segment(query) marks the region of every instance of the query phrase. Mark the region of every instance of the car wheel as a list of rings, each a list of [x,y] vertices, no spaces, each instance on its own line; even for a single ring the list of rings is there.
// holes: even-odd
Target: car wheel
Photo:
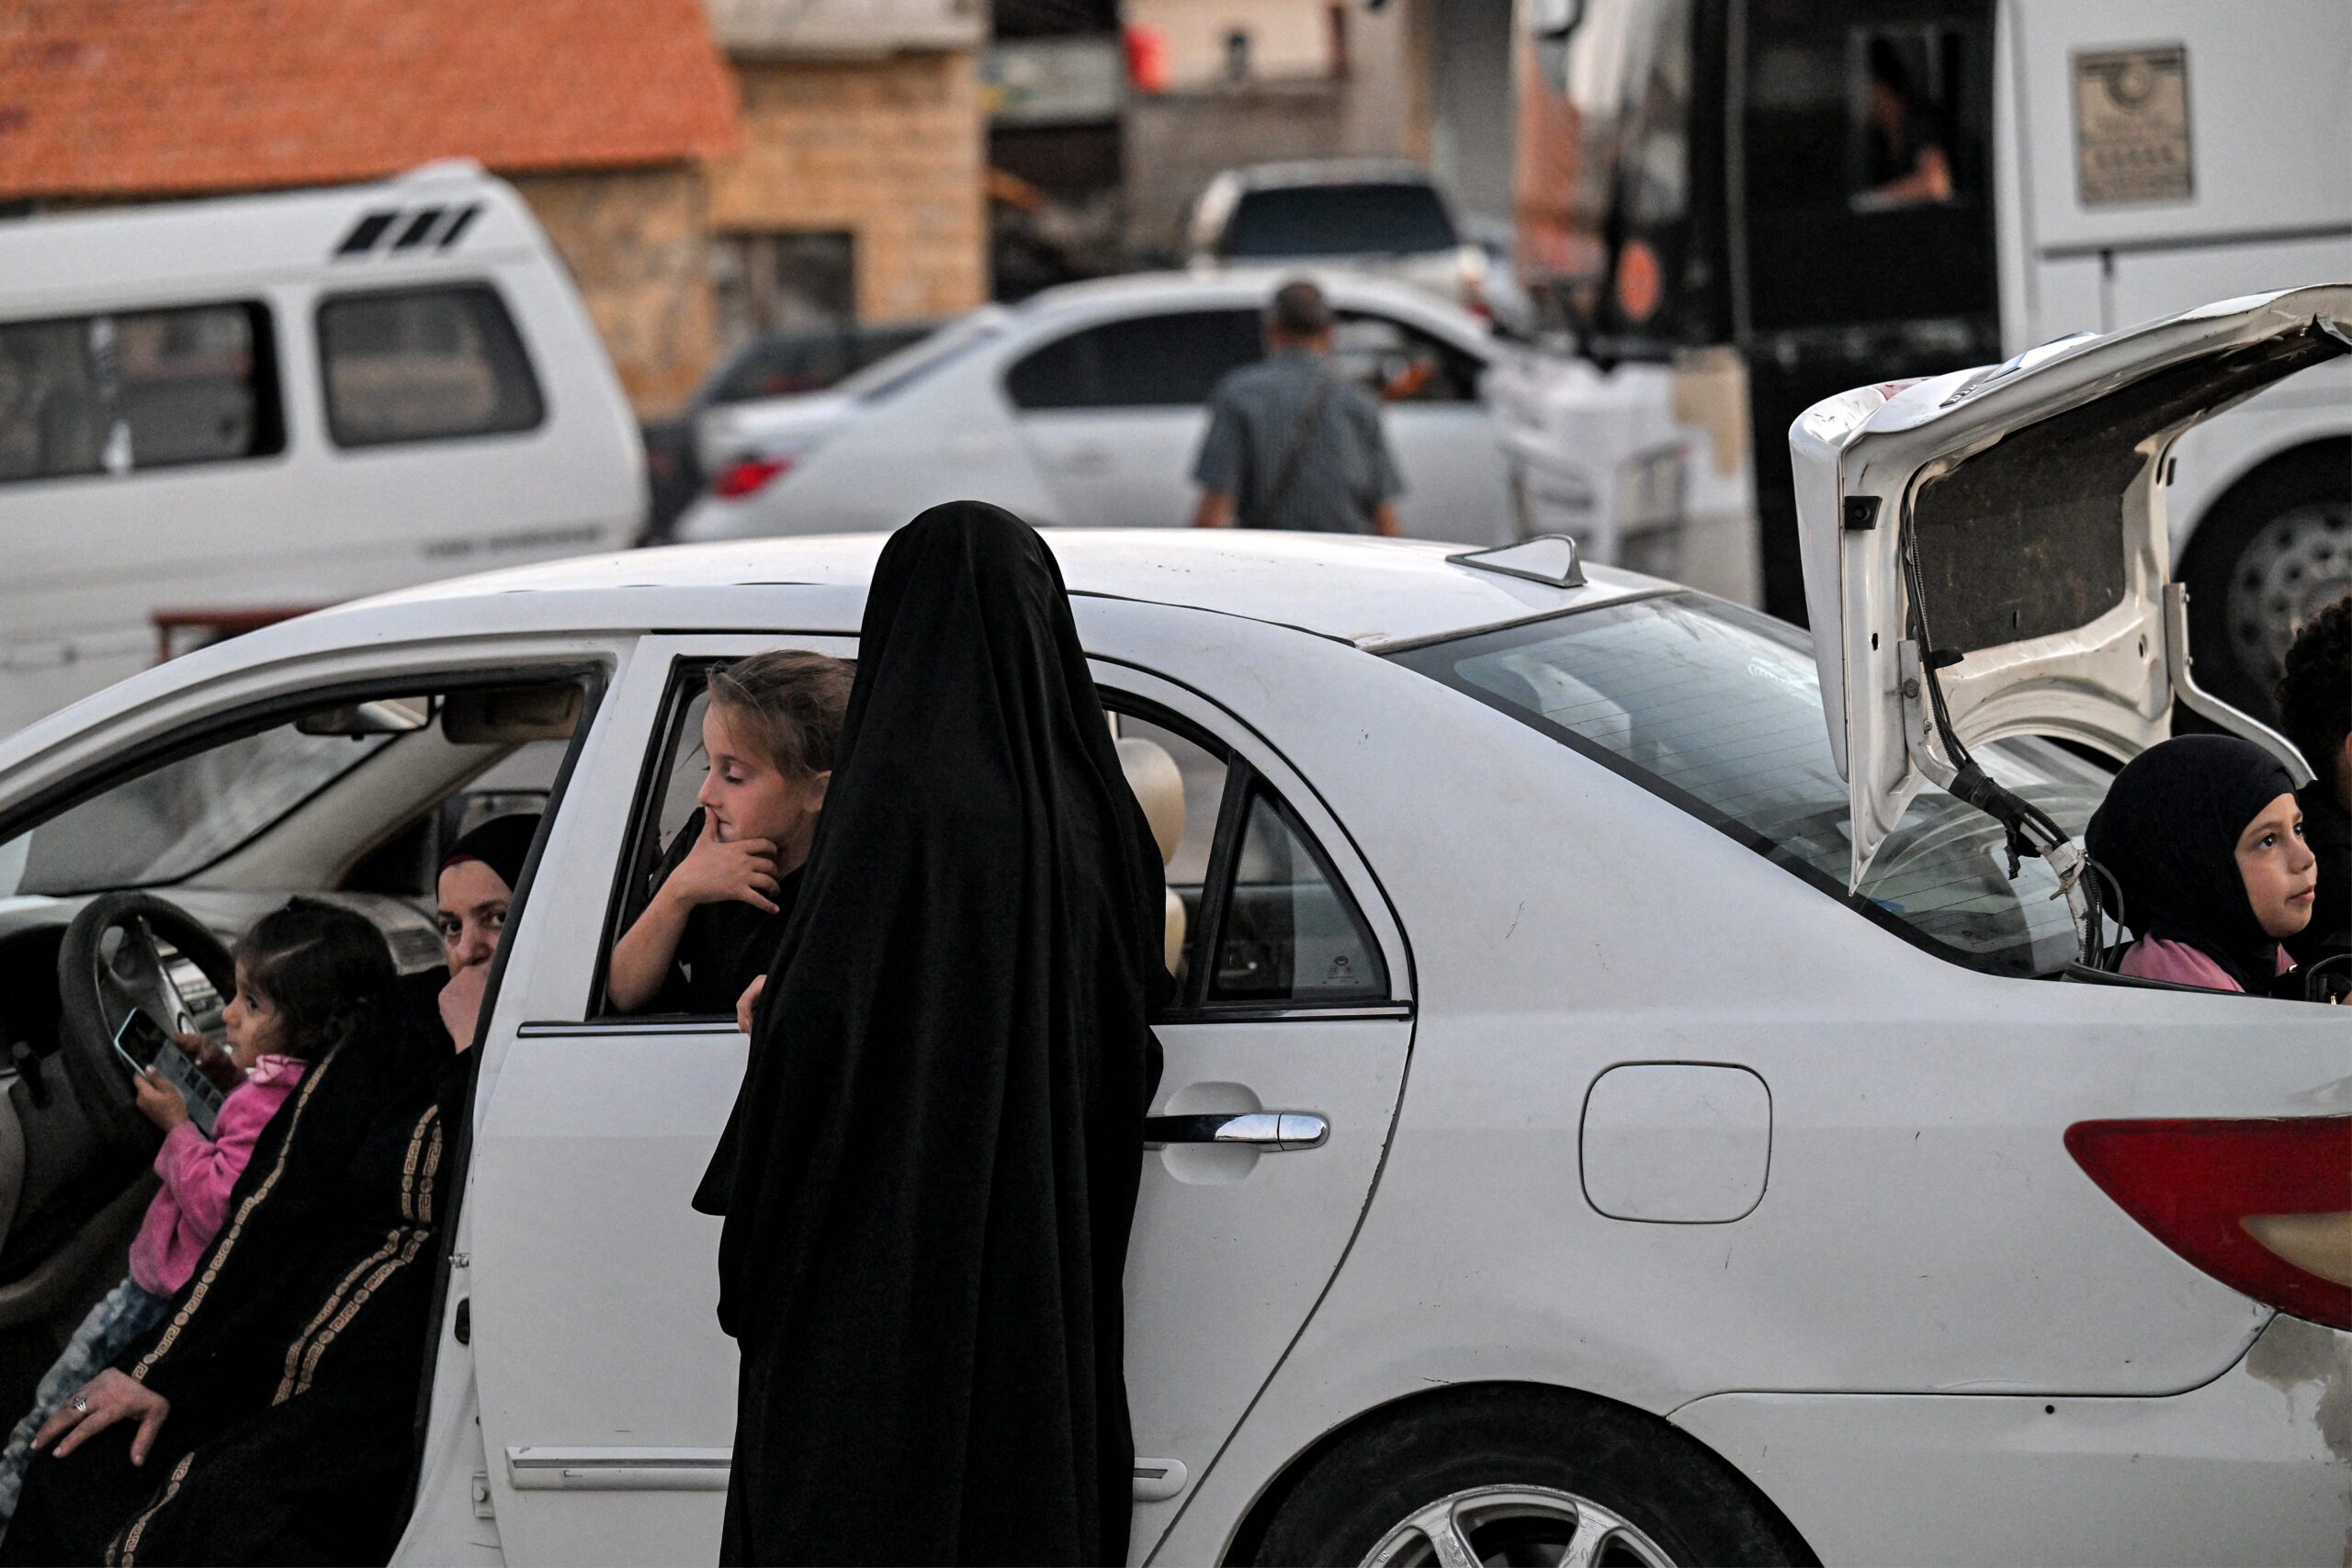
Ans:
[[[2235,705],[2267,720],[2276,717],[2271,692],[2295,629],[2311,615],[2352,590],[2352,442],[2330,441],[2292,452],[2258,468],[2231,488],[2205,514],[2183,561],[2181,576],[2189,587],[2190,643],[2199,683]]]
[[[1663,1568],[1672,1565],[1810,1562],[1813,1559],[1794,1532],[1745,1480],[1696,1441],[1652,1416],[1604,1401],[1547,1390],[1498,1387],[1462,1390],[1374,1417],[1318,1457],[1276,1505],[1252,1555],[1261,1564],[1362,1564],[1368,1568],[1470,1568],[1471,1564]]]

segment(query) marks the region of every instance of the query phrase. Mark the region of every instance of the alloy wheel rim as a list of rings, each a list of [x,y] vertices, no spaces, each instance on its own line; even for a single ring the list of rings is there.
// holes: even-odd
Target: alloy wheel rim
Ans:
[[[1622,1515],[1573,1493],[1542,1486],[1498,1485],[1462,1490],[1426,1505],[1392,1528],[1363,1561],[1363,1568],[1674,1568],[1671,1557]]]
[[[2275,517],[2259,531],[2243,552],[2231,580],[2226,608],[2227,633],[2239,664],[2264,689],[2278,675],[2295,629],[2308,617],[2352,591],[2352,506],[2323,503],[2297,506]]]

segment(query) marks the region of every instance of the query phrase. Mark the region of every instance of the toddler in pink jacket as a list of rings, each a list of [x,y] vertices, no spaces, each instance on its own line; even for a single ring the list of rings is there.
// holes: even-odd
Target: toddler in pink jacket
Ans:
[[[0,1455],[0,1532],[12,1517],[33,1437],[62,1404],[159,1322],[193,1275],[225,1224],[232,1193],[260,1135],[306,1073],[323,1033],[274,995],[284,964],[312,946],[304,900],[298,900],[258,922],[237,947],[235,993],[223,1010],[226,1053],[198,1036],[181,1036],[176,1043],[197,1056],[209,1077],[237,1078],[219,1108],[209,1137],[198,1128],[179,1090],[153,1069],[134,1080],[138,1108],[165,1133],[153,1164],[162,1184],[130,1249],[128,1275],[90,1311],[39,1387],[34,1408],[15,1427]]]

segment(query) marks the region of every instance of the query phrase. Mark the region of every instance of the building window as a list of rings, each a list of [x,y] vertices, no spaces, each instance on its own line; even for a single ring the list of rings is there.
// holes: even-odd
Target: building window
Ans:
[[[526,431],[539,424],[545,406],[522,341],[502,299],[490,286],[476,284],[329,296],[318,308],[317,321],[329,431],[337,446],[353,447],[459,438]]]
[[[0,483],[112,473],[271,456],[285,446],[272,320],[261,303],[222,304],[0,324]]]
[[[711,248],[721,352],[729,352],[754,338],[770,334],[836,327],[856,320],[854,239],[847,231],[729,232],[715,237]]]

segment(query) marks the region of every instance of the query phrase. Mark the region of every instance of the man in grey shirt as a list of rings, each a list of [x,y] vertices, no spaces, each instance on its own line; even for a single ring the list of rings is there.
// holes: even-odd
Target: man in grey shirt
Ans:
[[[1319,288],[1308,281],[1293,281],[1277,289],[1266,317],[1267,358],[1226,375],[1210,396],[1210,422],[1193,471],[1204,492],[1193,522],[1198,527],[1233,526],[1399,536],[1394,500],[1404,489],[1382,433],[1379,404],[1369,392],[1341,378],[1331,365],[1334,317]]]

